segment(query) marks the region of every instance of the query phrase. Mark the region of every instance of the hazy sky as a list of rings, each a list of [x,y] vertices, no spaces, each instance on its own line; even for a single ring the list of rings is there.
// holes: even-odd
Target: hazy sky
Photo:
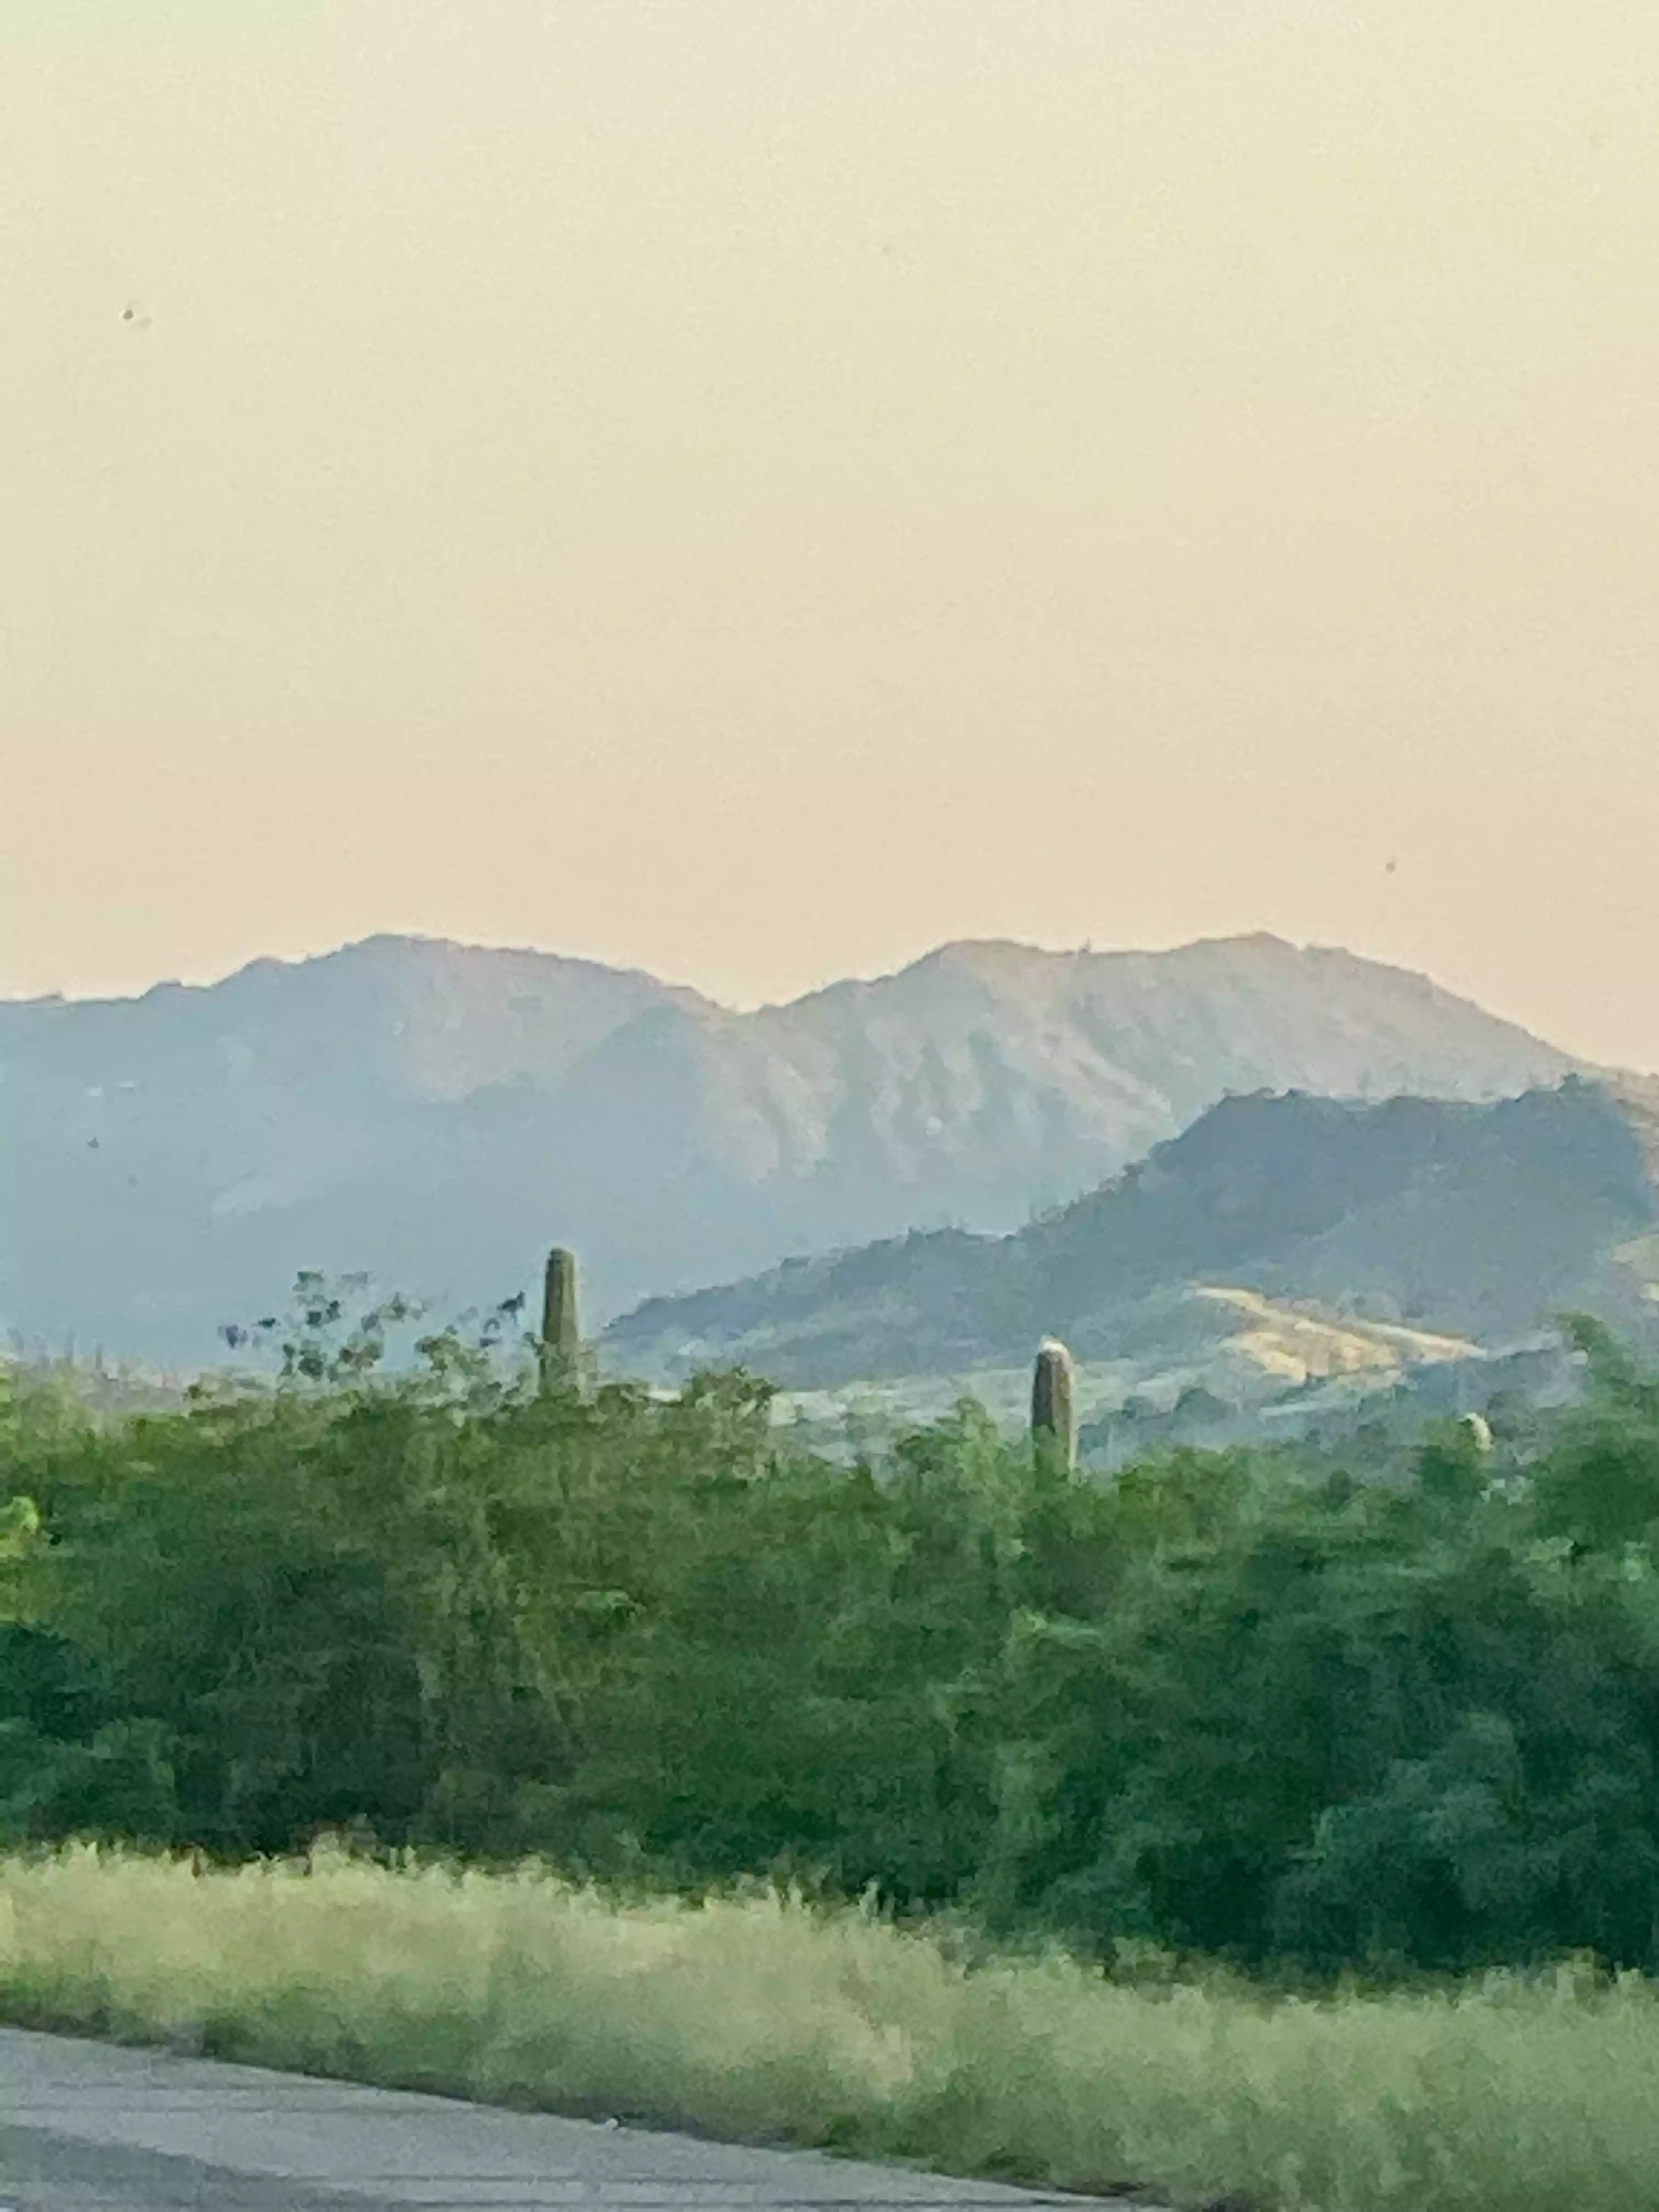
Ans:
[[[1410,964],[1590,1055],[1659,1066],[1659,7],[1642,0],[0,0],[0,994],[130,991],[392,928],[544,947],[646,966],[744,1003],[895,965],[950,935],[1148,946],[1258,927]]]

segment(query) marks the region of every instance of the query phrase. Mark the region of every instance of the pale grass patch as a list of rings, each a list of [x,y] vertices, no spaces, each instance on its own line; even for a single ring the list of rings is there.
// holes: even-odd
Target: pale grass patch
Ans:
[[[0,1863],[0,2009],[15,2021],[170,2043],[275,2065],[570,2112],[609,2113],[753,2140],[787,2140],[1079,2188],[1140,2180],[1188,2204],[1228,2190],[1299,2212],[1617,2212],[1654,2203],[1659,2166],[1659,2002],[1646,1984],[1597,1986],[1583,1973],[1490,1980],[1457,1991],[1323,2001],[1262,1997],[1227,1984],[1123,1987],[1059,1954],[967,1964],[942,1939],[897,1930],[854,1907],[826,1912],[779,1896],[617,1902],[531,1867],[507,1875],[427,1867],[390,1871],[325,1850],[307,1863],[198,1872],[188,1863],[78,1846]]]

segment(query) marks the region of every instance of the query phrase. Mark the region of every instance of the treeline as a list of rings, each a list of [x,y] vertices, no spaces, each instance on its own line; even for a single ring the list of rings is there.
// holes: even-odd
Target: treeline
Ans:
[[[844,1468],[804,1455],[769,1423],[765,1387],[741,1376],[703,1378],[669,1401],[629,1387],[537,1390],[531,1366],[450,1333],[428,1340],[415,1371],[380,1376],[375,1328],[341,1334],[339,1303],[314,1296],[281,1379],[156,1414],[96,1419],[61,1394],[11,1383],[0,1412],[0,1844],[94,1832],[236,1857],[286,1850],[323,1829],[494,1859],[537,1853],[572,1871],[701,1887],[745,1874],[785,1875],[915,1911],[957,1911],[998,1935],[1042,1929],[1086,1950],[1133,1941],[1277,1972],[1459,1970],[1580,1951],[1659,1971],[1659,1385],[1586,1324],[1590,1392],[1522,1449],[1449,1428],[1385,1482],[1249,1453],[1171,1453],[1103,1481],[1004,1440],[973,1407],[906,1438],[881,1466]]]

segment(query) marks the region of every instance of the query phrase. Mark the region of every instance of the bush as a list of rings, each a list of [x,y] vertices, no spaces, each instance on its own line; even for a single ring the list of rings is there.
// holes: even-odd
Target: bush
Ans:
[[[781,1877],[914,1917],[964,1913],[1006,1942],[1051,1934],[1085,1957],[1136,1942],[1280,1977],[1473,1972],[1584,1951],[1615,1968],[1658,1968],[1659,1920],[1659,1389],[1591,1332],[1591,1399],[1557,1420],[1536,1462],[1475,1458],[1452,1432],[1425,1447],[1413,1482],[1384,1486],[1243,1452],[1170,1452],[1106,1482],[1078,1481],[1006,1442],[972,1405],[902,1441],[889,1463],[847,1468],[814,1459],[770,1427],[766,1388],[744,1376],[702,1377],[672,1401],[622,1387],[542,1395],[483,1349],[437,1336],[421,1370],[380,1380],[358,1334],[265,1387],[205,1396],[179,1412],[103,1419],[15,1389],[0,1407],[0,1839],[120,1835],[235,1859],[291,1851],[325,1828],[503,1863],[533,1852],[576,1875],[702,1890],[745,1876]]]

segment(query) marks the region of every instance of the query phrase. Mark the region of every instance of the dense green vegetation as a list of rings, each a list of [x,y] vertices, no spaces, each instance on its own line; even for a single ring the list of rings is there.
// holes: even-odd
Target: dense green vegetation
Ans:
[[[882,1466],[839,1468],[799,1452],[769,1423],[765,1388],[741,1376],[703,1378],[669,1401],[624,1387],[538,1395],[511,1344],[428,1338],[418,1368],[388,1380],[374,1368],[383,1316],[354,1329],[324,1287],[311,1285],[278,1381],[161,1413],[96,1420],[66,1396],[11,1383],[0,1413],[0,1842],[103,1833],[234,1859],[288,1850],[323,1829],[501,1863],[533,1853],[573,1873],[699,1891],[754,1873],[880,1900],[901,1915],[955,1914],[1006,1939],[1044,1932],[1086,1956],[1140,1942],[1285,1978],[1462,1972],[1590,1952],[1612,1966],[1659,1970],[1659,1386],[1586,1325],[1595,1385],[1584,1404],[1488,1455],[1450,1430],[1382,1479],[1260,1455],[1175,1453],[1098,1482],[1004,1441],[973,1407],[908,1437]]]

